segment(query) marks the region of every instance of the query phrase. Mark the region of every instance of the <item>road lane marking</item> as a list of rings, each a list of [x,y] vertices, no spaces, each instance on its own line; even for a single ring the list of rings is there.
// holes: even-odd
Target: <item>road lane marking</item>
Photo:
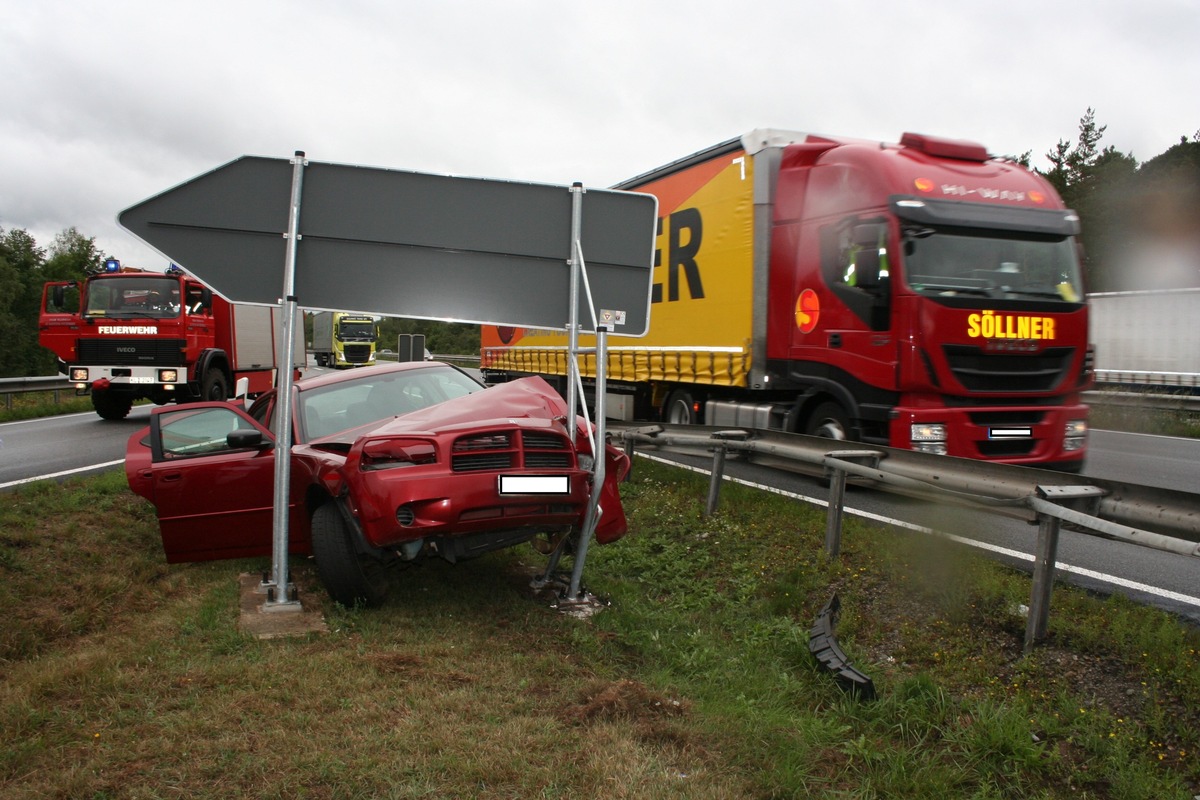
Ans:
[[[5,483],[0,483],[0,490],[6,489],[16,486],[35,482],[43,480],[48,480],[94,470],[104,469],[124,463],[124,459],[116,460],[38,476],[31,477]]]

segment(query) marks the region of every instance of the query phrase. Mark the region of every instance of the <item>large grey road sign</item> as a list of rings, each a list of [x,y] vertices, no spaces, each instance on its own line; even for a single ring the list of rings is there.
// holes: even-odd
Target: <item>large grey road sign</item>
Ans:
[[[305,166],[295,267],[295,297],[302,307],[363,311],[383,315],[557,329],[568,327],[572,215],[570,187],[447,176],[309,161]],[[229,300],[278,305],[283,282],[294,166],[290,160],[245,156],[126,209],[118,217],[125,228],[206,282]],[[614,335],[642,336],[648,329],[657,201],[650,195],[589,188],[583,195],[580,245],[596,310],[615,312]],[[581,330],[592,331],[591,314],[581,293],[577,316]]]

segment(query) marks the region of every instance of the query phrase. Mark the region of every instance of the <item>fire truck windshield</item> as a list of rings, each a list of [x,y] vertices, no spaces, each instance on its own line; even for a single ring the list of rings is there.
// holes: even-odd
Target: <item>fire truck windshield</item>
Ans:
[[[148,275],[139,277],[117,276],[109,278],[102,276],[92,278],[88,284],[85,314],[92,316],[101,316],[113,318],[140,318],[161,319],[177,317],[180,313],[179,282],[173,278]]]
[[[906,226],[904,241],[906,283],[916,292],[931,296],[973,295],[991,298],[1027,299],[1035,301],[1080,303],[1084,295],[1074,239],[1067,237],[1037,236],[1010,236],[998,231],[981,232]]]

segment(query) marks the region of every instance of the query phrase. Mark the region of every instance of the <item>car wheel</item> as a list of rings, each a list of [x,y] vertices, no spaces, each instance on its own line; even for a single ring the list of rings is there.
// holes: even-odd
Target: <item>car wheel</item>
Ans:
[[[97,414],[104,419],[117,421],[125,419],[131,410],[133,402],[131,397],[108,391],[92,392],[92,404]]]
[[[697,415],[694,409],[694,401],[692,396],[689,392],[682,390],[676,390],[670,394],[663,415],[664,421],[670,424],[692,425],[697,423]]]
[[[840,405],[834,402],[825,402],[818,406],[810,416],[805,430],[808,435],[838,440],[849,440],[849,423],[847,415]]]
[[[377,559],[357,552],[350,528],[335,501],[319,506],[312,519],[312,549],[319,577],[331,597],[344,606],[362,605],[372,607],[382,604],[388,592],[388,577],[384,564]]]
[[[207,370],[203,377],[201,387],[201,401],[225,401],[229,399],[229,384],[224,372],[213,366]]]

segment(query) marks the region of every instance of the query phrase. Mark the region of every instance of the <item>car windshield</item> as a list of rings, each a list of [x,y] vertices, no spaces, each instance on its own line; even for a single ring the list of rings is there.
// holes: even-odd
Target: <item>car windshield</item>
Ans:
[[[1005,237],[998,233],[976,235],[924,228],[910,228],[905,231],[905,261],[908,285],[916,292],[928,295],[973,295],[990,298],[1017,297],[1034,300],[1082,302],[1083,292],[1080,270],[1073,239],[1063,237],[1021,238]]]
[[[303,440],[308,441],[418,410],[481,390],[485,387],[454,367],[446,365],[431,365],[422,368],[399,371],[359,373],[353,378],[333,384],[300,392],[298,411]]]

